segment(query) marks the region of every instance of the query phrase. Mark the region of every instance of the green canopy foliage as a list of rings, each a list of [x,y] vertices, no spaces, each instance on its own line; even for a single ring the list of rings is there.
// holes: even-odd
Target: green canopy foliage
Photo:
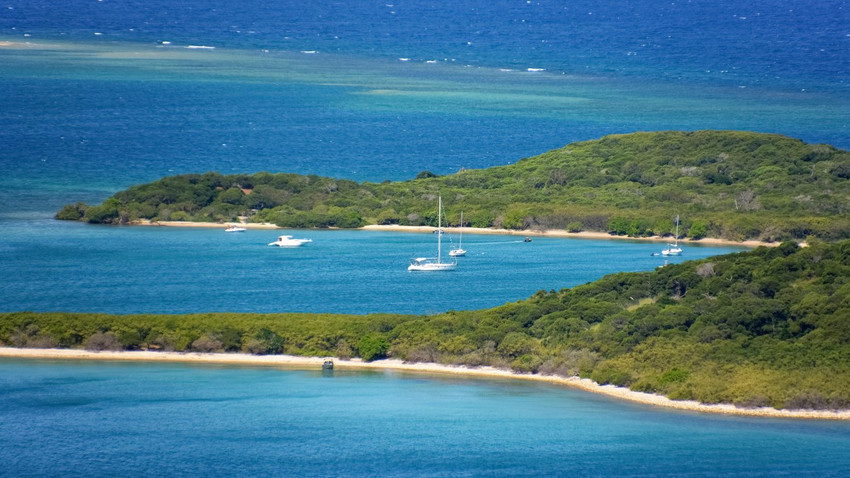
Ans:
[[[141,219],[222,222],[246,216],[255,222],[272,222],[287,228],[331,227],[354,228],[369,224],[436,225],[436,197],[442,195],[449,225],[459,225],[461,210],[465,212],[466,226],[517,229],[558,229],[602,231],[618,235],[641,236],[674,234],[674,216],[681,216],[680,235],[692,238],[715,237],[727,239],[798,240],[813,236],[829,241],[850,238],[850,153],[826,145],[808,144],[785,136],[733,131],[667,132],[607,136],[602,139],[575,143],[510,165],[440,176],[425,171],[410,181],[373,183],[282,173],[260,173],[249,175],[194,174],[168,177],[119,192],[99,206],[67,205],[56,218],[102,223],[122,223]]]
[[[129,315],[18,312],[0,314],[0,343],[24,347],[84,347],[192,351],[228,350],[262,354],[328,355],[361,356],[365,361],[388,357],[406,360],[510,368],[518,372],[575,375],[680,399],[787,408],[850,408],[850,240],[832,244],[815,240],[802,249],[794,243],[666,266],[651,272],[613,274],[591,283],[559,291],[540,291],[528,299],[490,309],[419,316],[404,315],[256,314]]]

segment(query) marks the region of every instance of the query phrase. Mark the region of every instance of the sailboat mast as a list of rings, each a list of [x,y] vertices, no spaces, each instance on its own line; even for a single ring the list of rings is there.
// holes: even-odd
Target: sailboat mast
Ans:
[[[441,263],[441,239],[442,235],[441,224],[441,195],[438,200],[438,227],[437,234],[438,238],[437,259],[437,264]]]
[[[678,246],[678,239],[679,221],[679,216],[677,213],[676,220],[676,224],[675,241],[675,245]]]
[[[461,213],[460,232],[459,245],[459,249],[462,249],[462,245],[463,223],[463,210]]]

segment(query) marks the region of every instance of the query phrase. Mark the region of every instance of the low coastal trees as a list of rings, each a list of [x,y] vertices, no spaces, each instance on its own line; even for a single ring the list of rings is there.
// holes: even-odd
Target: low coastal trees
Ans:
[[[118,339],[114,333],[110,331],[105,332],[99,331],[89,337],[85,342],[84,346],[86,350],[97,351],[101,351],[105,350],[114,351],[121,350],[121,345]]]
[[[259,355],[274,354],[280,354],[284,352],[284,338],[267,328],[263,328],[247,340],[243,347],[243,350],[250,353]]]
[[[168,177],[119,192],[99,206],[89,207],[79,203],[63,207],[56,218],[111,224],[140,219],[160,220],[225,221],[236,216],[250,216],[250,220],[272,222],[284,227],[329,227],[352,228],[368,224],[437,225],[434,214],[436,193],[442,194],[450,209],[452,204],[462,205],[468,224],[474,227],[503,227],[511,229],[557,229],[601,231],[630,236],[665,235],[673,232],[670,218],[679,213],[682,219],[680,233],[688,238],[719,237],[728,239],[801,240],[813,235],[829,241],[850,238],[850,179],[847,174],[850,153],[824,145],[811,145],[784,136],[728,131],[640,133],[608,136],[598,140],[575,143],[510,165],[439,176],[425,171],[410,181],[372,183],[281,173],[259,173],[251,175],[192,174]],[[455,222],[460,210],[449,211],[449,220]],[[675,159],[668,153],[675,144]]]
[[[64,206],[55,216],[56,219],[63,220],[70,220],[75,221],[80,220],[84,217],[86,212],[89,207],[85,204],[81,202],[77,202],[77,203]]]
[[[358,344],[358,348],[360,356],[365,362],[386,358],[389,347],[389,343],[385,337],[371,334],[363,337]]]
[[[199,352],[215,352],[223,350],[223,344],[217,334],[207,333],[191,343],[191,349]]]
[[[781,407],[843,408],[850,402],[850,308],[850,240],[833,245],[814,240],[804,249],[791,242],[775,247],[669,265],[657,271],[613,274],[592,283],[559,291],[540,291],[528,299],[486,310],[449,312],[425,316],[382,314],[351,316],[331,314],[221,314],[112,316],[100,314],[41,313],[0,313],[0,343],[30,348],[53,339],[59,346],[100,350],[147,348],[152,350],[203,351],[240,350],[254,354],[334,355],[371,361],[389,356],[403,360],[499,367],[529,373],[576,375],[680,399]]]

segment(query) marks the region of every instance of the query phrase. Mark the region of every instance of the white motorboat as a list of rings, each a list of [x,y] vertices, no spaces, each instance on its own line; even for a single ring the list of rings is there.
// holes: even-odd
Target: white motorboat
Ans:
[[[677,256],[682,254],[683,250],[678,246],[679,226],[679,217],[677,214],[676,219],[676,224],[675,237],[674,244],[667,244],[667,246],[664,250],[660,251],[663,256]]]
[[[228,227],[225,230],[225,232],[245,232],[247,228],[233,225]]]
[[[457,248],[450,250],[449,255],[452,257],[461,257],[466,255],[467,251],[462,248],[463,220],[463,212],[461,212],[460,232],[459,237],[459,244]]]
[[[427,258],[417,258],[412,260],[408,268],[408,271],[446,271],[453,270],[457,267],[457,262],[442,262],[441,257],[441,246],[442,234],[437,234],[437,255],[436,262]],[[438,203],[438,226],[437,231],[442,231],[441,225],[442,207],[441,196]]]
[[[296,239],[289,235],[282,235],[277,238],[277,240],[268,244],[269,246],[288,247],[298,247],[313,241],[310,239]]]

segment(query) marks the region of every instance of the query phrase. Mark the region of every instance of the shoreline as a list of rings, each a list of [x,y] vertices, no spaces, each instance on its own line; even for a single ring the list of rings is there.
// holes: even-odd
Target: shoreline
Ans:
[[[133,351],[103,351],[97,352],[74,349],[35,349],[0,347],[0,358],[72,360],[131,361],[142,362],[218,364],[260,366],[271,366],[296,369],[311,368],[320,369],[325,359],[333,359],[336,370],[385,370],[485,378],[515,379],[549,383],[607,396],[621,400],[664,408],[695,412],[758,417],[833,420],[850,420],[850,410],[833,411],[813,410],[781,410],[767,407],[761,408],[739,408],[730,404],[705,404],[694,401],[676,401],[660,395],[632,391],[626,388],[612,385],[600,385],[588,379],[517,373],[491,367],[478,367],[454,366],[429,363],[408,363],[394,358],[363,363],[360,359],[344,360],[332,357],[306,357],[286,355],[259,355],[220,353]]]
[[[638,237],[618,236],[603,232],[582,231],[575,233],[557,229],[536,231],[532,230],[526,230],[520,231],[507,229],[460,227],[442,227],[444,231],[451,233],[458,233],[462,231],[469,234],[494,235],[507,235],[514,236],[568,238],[598,240],[625,240],[655,242],[670,242],[673,238],[660,236]],[[741,241],[734,241],[716,238],[706,238],[698,240],[683,238],[677,242],[689,244],[723,245],[749,247],[755,248],[759,246],[776,247],[781,243],[771,243],[753,240]],[[429,226],[374,225],[368,225],[360,228],[360,230],[367,230],[389,232],[432,233],[437,228]]]
[[[659,236],[641,237],[616,236],[603,232],[595,232],[585,231],[573,233],[565,230],[522,231],[503,229],[463,227],[443,227],[444,231],[451,233],[458,233],[462,231],[467,234],[565,238],[599,240],[625,240],[655,242],[669,242],[672,238]],[[223,229],[232,225],[236,225],[250,229],[264,230],[285,229],[271,223],[244,223],[238,222],[216,223],[191,222],[187,221],[138,221],[129,225],[137,226],[182,227],[193,228],[218,228]],[[736,246],[753,248],[761,246],[776,247],[781,244],[777,242],[766,242],[754,240],[738,241],[727,240],[718,238],[705,238],[697,240],[682,238],[677,242],[687,244],[702,244],[718,246]],[[421,233],[433,233],[437,228],[429,226],[367,225],[355,230],[386,232]]]

